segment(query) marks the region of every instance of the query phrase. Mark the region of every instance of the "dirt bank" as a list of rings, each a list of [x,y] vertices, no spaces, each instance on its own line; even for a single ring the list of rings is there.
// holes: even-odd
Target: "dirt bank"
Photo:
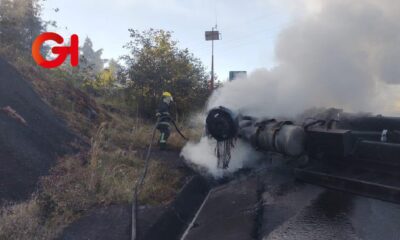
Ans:
[[[49,169],[55,162],[58,156],[73,150],[67,145],[74,141],[75,137],[67,128],[64,122],[58,118],[49,106],[44,102],[40,98],[31,86],[17,70],[7,62],[0,58],[0,109],[9,107],[13,110],[26,121],[26,125],[13,116],[9,111],[0,110],[0,201],[5,200],[20,200],[28,198],[31,193],[35,190],[37,182],[40,176],[47,174]]]

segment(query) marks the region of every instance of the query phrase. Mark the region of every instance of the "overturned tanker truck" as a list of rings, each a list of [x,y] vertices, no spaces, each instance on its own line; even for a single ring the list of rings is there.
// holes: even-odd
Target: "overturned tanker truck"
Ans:
[[[359,115],[346,113],[338,109],[330,109],[314,116],[302,119],[298,122],[294,121],[271,119],[259,119],[249,116],[245,116],[223,107],[219,107],[209,111],[206,121],[206,128],[208,135],[217,140],[217,146],[216,150],[219,168],[228,168],[230,158],[230,148],[234,147],[235,140],[239,138],[249,143],[256,149],[263,152],[273,152],[298,161],[293,172],[298,180],[338,190],[347,191],[352,193],[375,198],[400,204],[400,118],[366,115]]]

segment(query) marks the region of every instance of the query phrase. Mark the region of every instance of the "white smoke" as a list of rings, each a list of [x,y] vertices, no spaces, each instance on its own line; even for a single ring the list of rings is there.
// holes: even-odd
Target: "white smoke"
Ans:
[[[291,25],[282,31],[278,39],[275,51],[277,66],[271,70],[259,69],[250,74],[247,79],[241,79],[227,83],[212,96],[209,102],[208,109],[221,105],[246,114],[259,117],[295,116],[312,107],[336,107],[352,112],[369,112],[396,116],[400,115],[400,1],[386,0],[327,0],[323,1],[307,0],[307,14],[298,15]]]
[[[217,167],[217,158],[215,154],[215,147],[217,143],[216,140],[207,137],[203,137],[199,143],[188,143],[182,150],[181,154],[185,159],[198,166],[200,171],[205,170],[206,174],[210,174],[217,178],[223,177],[227,173],[232,173],[244,167],[252,167],[261,156],[261,154],[257,152],[250,146],[246,143],[239,140],[235,143],[235,147],[231,150],[232,157],[230,161],[229,168],[225,170],[221,169]]]
[[[298,18],[286,29],[281,33],[276,46],[276,55],[277,67],[270,70],[262,69],[253,72],[248,79],[228,83],[210,99],[210,107],[222,105],[254,114],[263,116],[290,115],[298,114],[310,107],[333,107],[342,108],[348,111],[360,111],[396,115],[400,115],[400,93],[400,30],[400,2],[388,0],[333,0],[319,1],[317,5],[314,0],[314,9],[318,9]]]

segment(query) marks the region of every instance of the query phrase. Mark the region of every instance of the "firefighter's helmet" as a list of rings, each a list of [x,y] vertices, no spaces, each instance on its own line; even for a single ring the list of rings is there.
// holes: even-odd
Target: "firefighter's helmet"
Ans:
[[[172,97],[172,94],[169,92],[163,92],[162,97]]]

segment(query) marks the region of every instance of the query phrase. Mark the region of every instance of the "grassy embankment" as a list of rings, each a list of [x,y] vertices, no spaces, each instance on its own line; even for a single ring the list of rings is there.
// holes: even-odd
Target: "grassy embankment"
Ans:
[[[144,163],[143,152],[150,141],[152,129],[151,125],[130,117],[121,107],[115,105],[115,101],[92,99],[86,94],[74,87],[70,80],[74,76],[60,70],[45,71],[29,65],[20,60],[14,63],[25,77],[31,81],[36,90],[42,97],[67,123],[72,130],[85,142],[87,146],[74,146],[80,149],[79,153],[60,158],[48,176],[43,177],[39,183],[40,189],[32,195],[32,199],[19,203],[9,203],[0,209],[0,239],[52,239],[58,235],[64,227],[86,213],[88,210],[111,204],[120,204],[129,203],[132,198],[132,189],[141,172]],[[151,162],[149,173],[140,196],[140,203],[154,205],[170,202],[181,187],[184,173],[177,169],[172,168],[160,159],[154,158]],[[171,147],[177,151],[185,144],[178,134],[173,133],[170,140]],[[193,139],[199,136],[200,131],[195,129],[183,131]],[[93,120],[88,117],[88,109],[94,110],[97,115]],[[119,111],[107,111],[104,106],[112,102],[112,108]]]

